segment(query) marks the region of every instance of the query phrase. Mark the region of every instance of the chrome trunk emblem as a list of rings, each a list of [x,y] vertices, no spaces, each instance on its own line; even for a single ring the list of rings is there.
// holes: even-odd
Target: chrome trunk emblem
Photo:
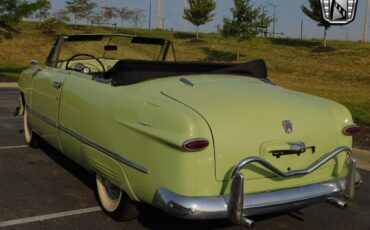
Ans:
[[[284,130],[287,134],[290,134],[293,130],[292,122],[289,120],[284,120],[282,123]]]
[[[332,24],[347,24],[353,21],[355,18],[358,0],[320,0],[321,2],[322,11],[324,20]]]

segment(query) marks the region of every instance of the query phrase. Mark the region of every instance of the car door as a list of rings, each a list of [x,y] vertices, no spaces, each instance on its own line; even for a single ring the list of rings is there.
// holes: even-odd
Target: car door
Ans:
[[[42,138],[55,147],[60,150],[60,147],[58,137],[58,114],[61,92],[64,82],[66,78],[66,74],[60,71],[56,71],[55,68],[47,67],[43,69],[40,68],[39,71],[34,74],[32,84],[32,96],[30,108],[32,116],[31,126]]]

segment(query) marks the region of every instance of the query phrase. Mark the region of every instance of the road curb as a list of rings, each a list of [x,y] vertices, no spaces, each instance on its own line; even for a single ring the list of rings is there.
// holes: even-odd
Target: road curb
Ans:
[[[370,151],[366,150],[363,150],[354,148],[353,151],[354,157],[356,158],[357,162],[357,168],[359,168],[365,170],[370,171]]]
[[[18,83],[16,82],[2,82],[4,83],[0,83],[0,88],[13,88],[17,89],[18,87]]]

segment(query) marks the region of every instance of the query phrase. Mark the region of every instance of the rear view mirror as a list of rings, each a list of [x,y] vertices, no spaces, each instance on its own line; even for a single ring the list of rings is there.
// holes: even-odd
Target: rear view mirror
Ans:
[[[119,48],[115,45],[106,45],[105,47],[104,45],[104,50],[107,51],[117,51],[118,49]]]

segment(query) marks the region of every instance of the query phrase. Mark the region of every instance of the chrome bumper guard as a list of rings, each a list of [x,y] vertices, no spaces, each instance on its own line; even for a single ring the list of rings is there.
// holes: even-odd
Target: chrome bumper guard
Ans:
[[[345,198],[350,199],[354,198],[355,187],[362,183],[361,177],[356,170],[356,162],[350,149],[346,147],[340,147],[324,156],[316,163],[306,169],[292,171],[285,173],[281,171],[266,161],[258,157],[250,157],[243,160],[235,166],[231,178],[231,189],[229,195],[219,196],[190,197],[180,195],[163,188],[158,189],[154,198],[154,205],[171,215],[186,219],[212,219],[229,218],[232,223],[249,226],[253,225],[253,221],[245,217],[304,207],[313,203],[326,200],[332,202],[337,200],[332,196],[339,195],[344,195]],[[307,175],[318,169],[327,162],[343,152],[347,154],[348,173],[346,178],[324,182],[298,187],[269,192],[249,194],[244,194],[244,177],[241,170],[251,163],[257,163],[268,169],[279,177],[287,178],[295,176]],[[337,205],[340,207],[342,203],[338,199]]]

